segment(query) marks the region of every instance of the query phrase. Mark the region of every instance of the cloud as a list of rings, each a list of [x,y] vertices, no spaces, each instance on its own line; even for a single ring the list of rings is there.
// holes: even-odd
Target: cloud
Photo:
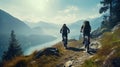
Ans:
[[[91,11],[85,11],[81,9],[76,6],[72,6],[74,5],[66,7],[66,9],[58,11],[58,13],[54,18],[53,16],[50,20],[51,22],[55,22],[57,24],[61,24],[66,23],[67,24],[72,23],[79,20],[83,19],[84,20],[89,18],[93,18],[101,16],[99,15],[100,14],[95,12],[98,10],[95,10],[99,8],[96,7],[96,9],[95,7],[93,11],[91,8]]]
[[[88,3],[89,4],[85,3],[86,4],[80,2],[84,1],[82,0],[78,0],[74,1],[70,0],[71,1],[59,0],[2,0],[0,3],[0,8],[4,9],[6,11],[12,15],[24,21],[33,22],[43,21],[50,22],[58,24],[69,23],[71,23],[80,19],[83,19],[92,17],[96,17],[98,14],[98,7],[100,7],[100,4],[98,4],[91,1],[91,3],[97,4],[95,5],[97,6],[93,6],[93,5]],[[84,0],[86,1],[84,2],[90,2],[88,1]]]
[[[78,12],[79,10],[79,8],[75,6],[69,6],[64,10],[58,11],[58,13],[65,13]]]
[[[98,8],[102,7],[102,4],[98,3],[96,7]]]
[[[99,13],[99,10],[102,5],[99,3],[97,4],[96,5],[96,6],[92,8],[92,12],[95,13],[95,14],[89,16],[89,18],[93,18],[101,16]],[[96,13],[96,12],[97,12],[98,13]]]
[[[60,24],[67,23],[71,23],[81,18],[78,17],[79,13],[79,11],[80,11],[78,7],[74,6],[69,6],[67,7],[66,8],[66,9],[58,11],[56,15],[56,16],[53,17],[49,19],[49,21],[54,22],[57,24],[57,23]]]
[[[2,0],[0,3],[0,8],[4,10],[14,16],[24,21],[36,22],[41,20],[43,16],[48,16],[53,13],[51,13],[52,11],[53,10],[49,8],[51,8],[51,2],[55,0],[50,1],[48,0]]]

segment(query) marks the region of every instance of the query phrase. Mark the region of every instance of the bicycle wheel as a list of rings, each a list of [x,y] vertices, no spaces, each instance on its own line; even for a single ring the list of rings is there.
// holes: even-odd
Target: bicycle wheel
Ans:
[[[88,53],[89,50],[89,45],[88,36],[86,36],[84,40],[84,42],[85,48]]]
[[[66,36],[64,36],[63,43],[65,48],[67,48],[67,40]]]

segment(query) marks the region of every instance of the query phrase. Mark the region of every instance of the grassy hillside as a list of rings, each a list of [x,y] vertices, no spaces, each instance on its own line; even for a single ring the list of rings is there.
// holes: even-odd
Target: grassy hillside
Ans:
[[[53,46],[51,47],[56,48],[59,50],[59,56],[51,55],[42,55],[41,57],[37,58],[35,58],[39,51],[35,51],[33,54],[26,56],[17,57],[12,60],[8,61],[5,61],[3,65],[5,65],[2,67],[63,67],[66,62],[70,60],[74,60],[74,63],[72,65],[75,67],[118,67],[120,66],[119,62],[120,64],[120,28],[118,29],[117,29],[111,32],[107,32],[103,34],[101,38],[97,39],[98,40],[101,42],[102,46],[97,52],[97,53],[93,55],[89,55],[88,53],[84,52],[84,50],[80,49],[82,43],[81,41],[83,40],[78,41],[74,40],[70,40],[68,45],[69,47],[69,49],[64,49],[62,42],[60,42],[56,44]],[[43,50],[44,52],[44,49]]]
[[[120,67],[120,28],[116,29],[116,30],[112,32],[108,32],[104,33],[100,40],[100,41],[102,45],[102,46],[98,51],[96,55],[92,58],[88,60],[86,60],[82,67]]]
[[[38,51],[36,51],[32,54],[28,56],[23,56],[14,58],[14,59],[9,61],[5,61],[3,65],[5,65],[2,67],[54,67],[59,66],[59,67],[63,66],[66,61],[68,61],[68,59],[73,59],[76,57],[79,57],[79,53],[78,53],[79,49],[78,49],[80,46],[81,42],[80,41],[72,40],[70,41],[68,46],[72,48],[67,50],[65,49],[64,48],[62,42],[60,42],[54,45],[53,47],[57,48],[59,51],[59,55],[61,56],[48,55],[44,55],[36,59],[35,56],[37,55]],[[78,54],[76,56],[74,56],[75,55],[73,54]],[[71,57],[73,56],[75,57],[73,58]]]

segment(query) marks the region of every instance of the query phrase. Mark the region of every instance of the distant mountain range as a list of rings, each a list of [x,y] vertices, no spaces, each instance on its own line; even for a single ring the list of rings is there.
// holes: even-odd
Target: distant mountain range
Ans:
[[[56,37],[61,36],[59,34],[61,33],[59,32],[62,25],[58,25],[53,23],[41,21],[40,21],[36,23],[27,23],[31,28],[35,30],[35,32],[39,34],[40,33],[41,33],[40,29],[41,31],[42,29],[42,33],[49,35],[55,36]]]
[[[2,55],[3,51],[7,50],[9,42],[10,34],[12,30],[14,30],[16,35],[17,40],[18,40],[21,45],[23,49],[23,50],[32,46],[33,46],[45,43],[46,42],[48,42],[56,39],[56,37],[42,33],[42,30],[42,29],[39,28],[39,32],[41,32],[41,33],[37,34],[36,33],[35,29],[30,28],[29,26],[22,21],[14,17],[8,13],[0,9],[0,56]]]
[[[99,27],[100,27],[102,19],[104,19],[102,17],[98,17],[96,18],[88,19],[88,20],[90,23],[92,30],[92,31],[98,28]],[[68,26],[72,29],[77,30],[79,29],[80,31],[80,28],[82,25],[84,21],[85,20],[79,20],[75,22],[74,22]]]
[[[47,22],[41,21],[40,22],[34,23],[27,23],[32,29],[36,30],[36,32],[40,33],[40,30],[42,30],[42,33],[52,35],[56,35],[54,36],[60,37],[61,36],[59,30],[60,32],[60,30],[62,26],[63,25],[59,25]],[[70,37],[68,38],[77,39],[81,38],[82,34],[80,33],[80,29],[84,21],[85,20],[79,20],[77,21],[76,21],[70,24],[68,24],[66,25],[70,28],[71,32],[69,35]],[[87,20],[91,22],[90,23],[92,30],[93,31],[99,27],[100,27],[102,19],[103,19],[102,16],[101,17],[91,18],[93,19],[89,19]]]
[[[32,23],[26,22],[26,23],[14,17],[8,13],[2,10],[0,10],[0,51],[1,49],[0,56],[1,56],[3,51],[5,51],[8,47],[9,39],[11,31],[12,30],[14,30],[17,37],[17,38],[22,46],[23,49],[27,49],[26,48],[40,44],[42,44],[46,42],[51,41],[55,39],[57,38],[55,37],[59,38],[61,37],[60,30],[60,29],[62,26],[63,25],[59,25],[47,22],[41,21],[37,23]],[[69,35],[69,38],[73,39],[76,38],[74,39],[79,39],[81,37],[80,34],[80,28],[83,23],[84,20],[79,20],[75,22],[71,23],[73,24],[68,24],[66,25],[70,28],[71,32]],[[90,22],[92,29],[93,30],[97,29],[99,26],[100,28],[102,17],[96,17],[98,18],[88,19]]]
[[[11,32],[11,30],[13,30],[18,34],[27,34],[31,32],[31,28],[22,21],[14,17],[2,10],[0,10],[0,34],[7,34]]]
[[[71,38],[73,38],[77,39],[81,38],[82,34],[81,32],[80,34],[80,29],[84,21],[85,20],[79,20],[75,22],[73,22],[73,23],[69,25],[69,27],[71,30],[71,35],[70,33]],[[100,27],[102,19],[103,19],[102,16],[100,17],[89,19],[87,20],[90,21],[90,26],[91,24],[92,31],[98,28],[99,27]]]

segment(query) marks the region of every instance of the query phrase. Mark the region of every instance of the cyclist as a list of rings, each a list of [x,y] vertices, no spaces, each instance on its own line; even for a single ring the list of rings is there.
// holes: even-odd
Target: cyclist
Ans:
[[[62,29],[61,27],[60,32],[62,35],[62,41],[64,41],[64,37],[66,37],[66,45],[67,45],[68,35],[69,32],[70,34],[70,31],[68,27],[67,28],[66,24],[63,24]],[[66,47],[68,46],[65,46],[65,43],[64,46]]]
[[[84,21],[84,23],[81,28],[80,32],[84,33],[83,34],[83,43],[84,45],[85,37],[86,35],[88,38],[88,42],[90,45],[90,37],[91,27],[89,21]]]

